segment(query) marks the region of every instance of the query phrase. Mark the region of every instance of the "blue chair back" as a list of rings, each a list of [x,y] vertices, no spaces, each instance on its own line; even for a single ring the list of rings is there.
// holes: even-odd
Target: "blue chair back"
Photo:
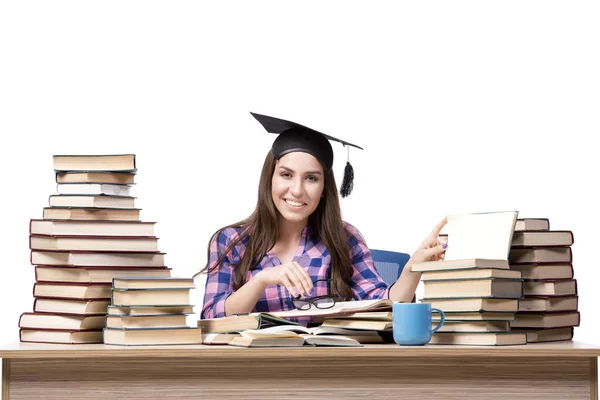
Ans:
[[[411,256],[405,253],[371,249],[371,253],[376,269],[388,286],[397,281],[405,265]]]

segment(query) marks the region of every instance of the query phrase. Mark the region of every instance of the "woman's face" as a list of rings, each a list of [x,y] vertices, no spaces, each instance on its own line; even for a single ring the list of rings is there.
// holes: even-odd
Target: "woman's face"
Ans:
[[[285,220],[292,222],[307,222],[308,218],[316,209],[321,199],[324,187],[324,171],[319,161],[313,156],[307,153],[301,152],[293,152],[285,155],[277,161],[272,178],[272,198],[275,206]]]

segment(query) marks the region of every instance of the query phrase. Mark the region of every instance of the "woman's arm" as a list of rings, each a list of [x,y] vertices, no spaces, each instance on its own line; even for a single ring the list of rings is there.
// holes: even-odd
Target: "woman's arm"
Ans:
[[[299,264],[294,262],[264,269],[257,274],[236,291],[234,290],[235,270],[228,255],[224,257],[221,265],[217,268],[213,268],[219,258],[224,251],[228,244],[237,233],[234,228],[230,228],[221,232],[212,239],[209,254],[209,272],[207,277],[203,308],[201,314],[202,319],[223,317],[239,313],[251,312],[268,285],[276,284],[285,286],[292,295],[306,294],[312,289],[313,285],[309,275]]]
[[[405,266],[398,280],[391,287],[389,291],[389,298],[394,301],[411,302],[421,277],[421,272],[412,272],[412,265],[414,262],[435,261],[443,259],[443,254],[446,250],[446,246],[439,243],[438,238],[441,230],[447,222],[447,218],[445,218],[437,224],[429,235],[425,239],[417,250],[411,257]]]

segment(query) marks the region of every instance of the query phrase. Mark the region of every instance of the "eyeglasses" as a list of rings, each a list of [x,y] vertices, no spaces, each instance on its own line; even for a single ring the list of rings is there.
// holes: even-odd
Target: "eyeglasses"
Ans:
[[[314,306],[315,308],[320,309],[328,309],[333,307],[336,303],[338,296],[336,295],[327,295],[303,298],[299,295],[292,299],[293,306],[299,310],[307,310]],[[312,282],[315,284],[322,281],[329,283],[332,280],[328,279],[320,279]]]

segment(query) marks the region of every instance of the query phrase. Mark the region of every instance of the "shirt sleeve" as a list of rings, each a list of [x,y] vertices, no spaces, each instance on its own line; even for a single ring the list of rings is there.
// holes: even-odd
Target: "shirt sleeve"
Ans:
[[[226,255],[218,268],[213,268],[219,258],[224,251],[228,243],[232,240],[232,236],[235,231],[231,227],[220,232],[212,238],[210,245],[208,264],[209,272],[206,282],[203,306],[200,318],[203,319],[225,317],[225,301],[234,291],[234,280],[235,278],[234,269],[231,263],[232,252]]]
[[[354,270],[350,285],[355,300],[363,300],[372,299],[389,298],[389,289],[375,268],[371,253],[363,237],[355,227],[347,223],[345,227],[349,235],[348,242],[350,252],[351,262]]]

